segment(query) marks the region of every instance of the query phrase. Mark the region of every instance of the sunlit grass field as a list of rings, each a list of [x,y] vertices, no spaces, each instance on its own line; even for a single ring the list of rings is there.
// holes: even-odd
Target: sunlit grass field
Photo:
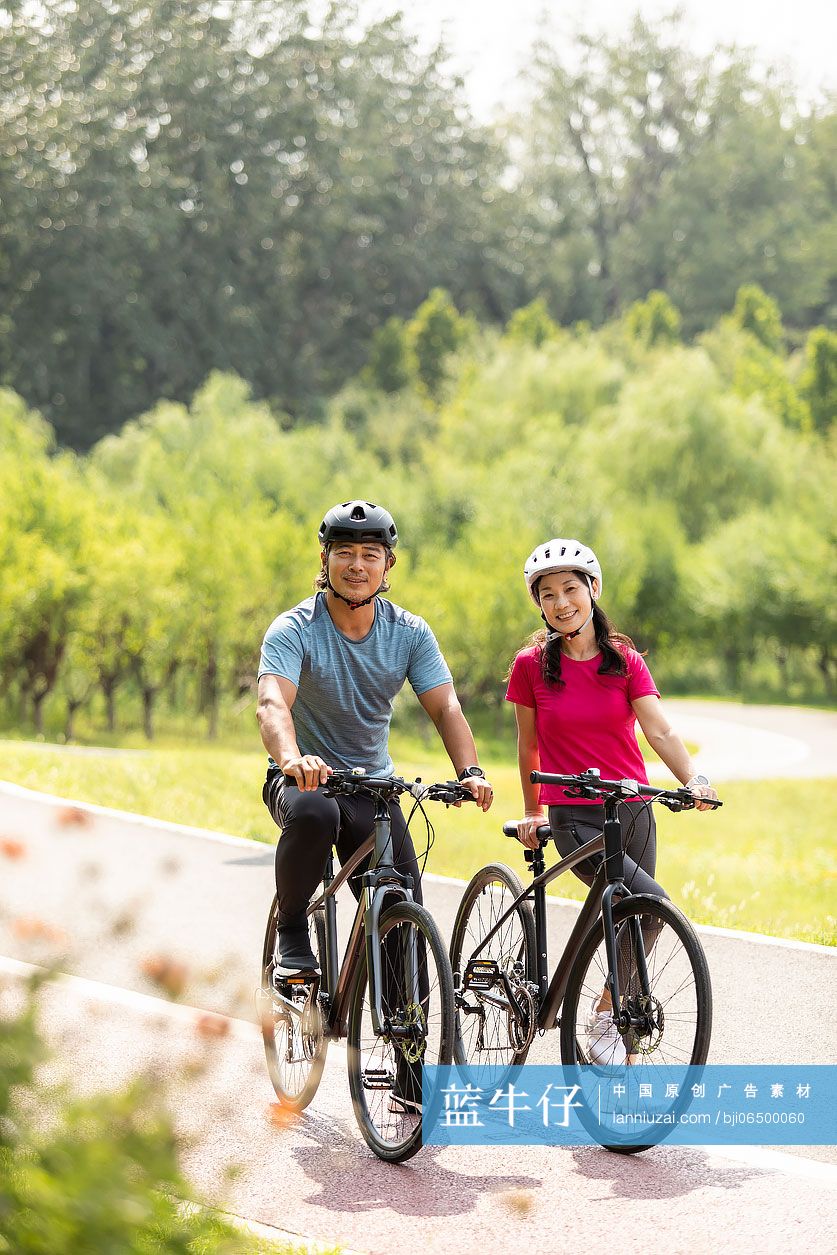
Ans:
[[[674,815],[658,807],[658,880],[694,921],[837,945],[837,791],[833,780],[781,780],[768,782],[731,782],[719,787],[725,805],[719,812]],[[0,741],[0,778],[48,793],[265,841],[273,841],[277,833],[260,797],[266,759],[257,749],[243,750],[236,743],[199,747],[174,740],[147,748],[80,749]],[[493,810],[486,815],[467,805],[457,810],[427,806],[437,834],[426,865],[429,871],[467,879],[487,860],[500,858],[526,874],[521,847],[502,836],[501,823],[520,814],[518,772],[505,744],[506,757],[483,752],[497,794]],[[390,746],[399,774],[428,780],[450,778],[450,764],[431,741],[395,732]],[[552,886],[557,895],[582,899],[585,887],[569,873]],[[412,831],[420,852],[426,844],[423,820],[417,815]],[[668,783],[662,768],[658,783]]]

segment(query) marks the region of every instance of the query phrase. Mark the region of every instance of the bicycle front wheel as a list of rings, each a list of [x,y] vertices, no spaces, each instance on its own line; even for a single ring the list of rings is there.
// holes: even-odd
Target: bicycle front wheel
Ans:
[[[643,1068],[643,1077],[653,1084],[655,1069],[669,1065],[700,1066],[707,1061],[712,1025],[712,997],[709,971],[702,945],[687,918],[669,901],[648,895],[633,895],[614,905],[613,915],[621,1005],[633,1023],[622,1032],[603,1036],[601,1020],[596,1018],[608,980],[609,969],[601,917],[582,941],[571,969],[561,1014],[560,1055],[565,1065],[612,1066],[626,1063]],[[647,1145],[618,1144],[598,1137],[598,1125],[590,1131],[610,1149],[627,1153],[647,1149]],[[647,983],[641,976],[643,964],[647,972]]]
[[[325,1035],[325,1019],[321,1002],[320,979],[296,979],[279,982],[274,981],[277,932],[277,906],[274,898],[266,930],[263,953],[261,997],[261,1028],[268,1070],[275,1092],[281,1103],[290,1110],[299,1112],[309,1105],[319,1085],[324,1067],[328,1041]],[[309,937],[323,973],[325,970],[326,944],[324,911],[320,909],[309,916]]]
[[[383,1020],[382,1031],[376,1034],[372,1021],[370,985],[365,958],[360,964],[350,1002],[348,1026],[348,1066],[350,1090],[361,1133],[372,1150],[383,1160],[399,1163],[413,1156],[422,1146],[422,1122],[432,1117],[421,1089],[421,1065],[447,1065],[452,1062],[454,1030],[453,985],[447,951],[435,921],[421,905],[402,900],[383,912],[379,922]]]
[[[525,890],[517,874],[504,864],[490,864],[476,873],[466,889],[458,910],[451,939],[451,965],[454,976],[456,1016],[456,1038],[455,1057],[458,1065],[483,1065],[503,1068],[524,1063],[536,1027],[536,938],[534,917],[530,904],[525,900],[510,910]],[[496,927],[497,931],[486,945],[485,940]],[[511,910],[502,925],[499,921]],[[471,962],[475,950],[479,955]]]

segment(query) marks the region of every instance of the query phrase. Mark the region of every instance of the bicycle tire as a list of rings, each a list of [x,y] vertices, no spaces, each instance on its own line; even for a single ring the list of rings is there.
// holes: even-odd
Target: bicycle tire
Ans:
[[[712,993],[709,969],[703,948],[690,922],[671,901],[649,895],[633,895],[615,904],[612,916],[625,971],[620,982],[626,986],[628,998],[636,970],[635,947],[625,926],[632,920],[641,920],[642,931],[657,933],[647,957],[653,1025],[646,1036],[629,1038],[625,1048],[639,1065],[648,1065],[650,1080],[655,1066],[669,1064],[700,1066],[706,1062],[711,1037],[712,1019]],[[569,974],[561,1015],[560,1045],[563,1064],[593,1067],[587,1055],[586,1020],[594,999],[602,993],[608,970],[605,952],[603,923],[600,917],[580,944]],[[624,1143],[604,1132],[590,1110],[579,1108],[579,1119],[603,1146],[617,1153],[629,1154],[642,1152],[666,1137],[666,1126],[650,1141],[632,1145],[628,1131]]]
[[[525,889],[518,875],[508,866],[498,863],[487,865],[476,873],[466,888],[459,906],[452,933],[450,951],[455,990],[456,1018],[455,1061],[460,1066],[483,1064],[503,1068],[524,1063],[532,1040],[521,1049],[517,1047],[508,1013],[483,999],[478,991],[464,991],[463,980],[468,960],[494,925]],[[493,959],[508,976],[513,964],[521,963],[523,980],[535,984],[537,977],[535,920],[530,902],[521,902],[479,958]]]
[[[387,1008],[388,1016],[415,1027],[415,1038],[404,1045],[384,1034],[376,1035],[372,1026],[369,1002],[367,964],[365,955],[359,966],[350,999],[348,1023],[348,1066],[349,1084],[356,1118],[365,1141],[381,1160],[400,1163],[412,1157],[422,1146],[422,1127],[435,1113],[435,1105],[425,1093],[423,1112],[406,1114],[392,1110],[393,1090],[400,1067],[417,1069],[421,1064],[449,1065],[452,1061],[454,1032],[453,983],[447,951],[437,925],[427,910],[415,902],[401,901],[386,909],[379,920],[383,985],[392,989],[402,983],[401,966],[414,938],[421,957],[421,938],[424,944],[424,959],[428,992],[421,1005],[406,1001]],[[389,999],[393,1002],[400,992],[399,988]]]
[[[301,1022],[290,1013],[282,1016],[272,995],[272,978],[278,922],[276,898],[274,898],[268,920],[263,948],[260,1022],[268,1072],[278,1099],[283,1106],[294,1112],[301,1112],[310,1104],[319,1086],[325,1062],[328,1045],[322,1008],[318,997],[309,1011],[309,1031],[303,1036]],[[309,916],[309,930],[312,946],[319,960],[321,972],[325,972],[326,938],[324,910],[320,909]],[[305,1001],[308,987],[304,986],[291,999],[302,1005]]]

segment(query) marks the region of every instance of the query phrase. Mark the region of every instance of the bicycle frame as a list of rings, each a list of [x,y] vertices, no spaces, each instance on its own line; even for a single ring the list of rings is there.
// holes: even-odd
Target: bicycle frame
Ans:
[[[526,851],[526,860],[532,864],[534,878],[530,885],[514,901],[486,935],[469,958],[475,959],[522,902],[531,899],[534,906],[536,937],[536,962],[538,995],[538,1027],[542,1032],[557,1027],[572,962],[579,945],[601,912],[602,917],[614,1019],[618,1020],[621,1012],[615,937],[613,922],[613,896],[626,897],[633,896],[623,881],[624,869],[621,822],[618,816],[618,798],[605,797],[605,827],[602,833],[548,869],[544,868],[543,847]],[[604,852],[604,856],[549,983],[547,985],[546,886],[558,877],[593,855]],[[638,973],[643,992],[648,992],[648,976],[643,945],[637,943]],[[636,931],[641,941],[641,931],[636,927]]]
[[[308,916],[323,908],[325,918],[326,950],[324,970],[319,982],[312,982],[312,990],[316,997],[321,990],[326,996],[326,1032],[336,1038],[346,1036],[350,995],[365,944],[372,1024],[377,1035],[384,1032],[379,921],[386,900],[389,905],[395,898],[412,901],[412,878],[394,869],[391,833],[391,820],[386,799],[377,796],[373,832],[335,876],[333,855],[330,851],[323,879],[323,892],[308,907]],[[363,891],[357,905],[342,965],[338,957],[336,893],[368,855],[374,851],[372,866],[362,877]],[[415,1002],[419,1002],[418,960],[415,937],[410,937],[411,951],[409,957],[409,978]],[[389,1026],[392,1036],[399,1036],[399,1026]]]

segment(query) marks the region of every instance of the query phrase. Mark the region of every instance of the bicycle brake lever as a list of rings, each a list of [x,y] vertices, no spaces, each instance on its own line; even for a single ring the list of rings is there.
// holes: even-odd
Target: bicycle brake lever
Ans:
[[[694,805],[694,798],[690,799],[686,798],[674,798],[658,797],[657,801],[671,811],[675,813],[687,809],[692,809]]]

